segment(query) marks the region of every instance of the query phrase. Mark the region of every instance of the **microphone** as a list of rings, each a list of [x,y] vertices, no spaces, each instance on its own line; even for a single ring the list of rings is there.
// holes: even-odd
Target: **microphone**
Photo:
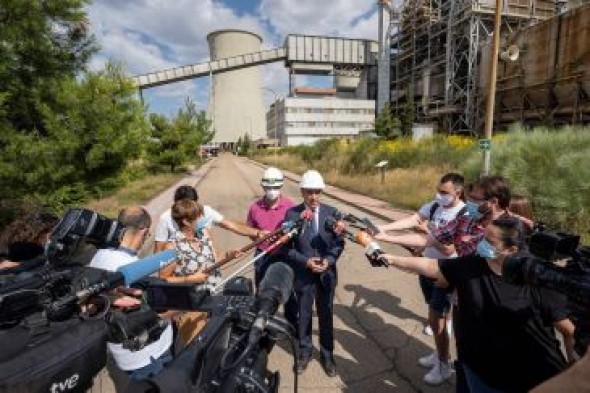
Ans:
[[[301,223],[301,233],[302,235],[306,228],[310,224],[313,218],[313,214],[314,214],[311,210],[306,208],[306,209],[301,212],[300,217],[298,221]]]
[[[336,217],[329,217],[326,219],[325,226],[326,230],[360,245],[365,248],[365,256],[373,267],[377,267],[381,266],[385,267],[389,266],[381,257],[384,253],[377,242],[375,242],[371,235],[364,228],[354,233],[348,230],[343,220]]]
[[[313,217],[313,213],[310,209],[306,209],[302,211],[300,215],[300,219],[306,221],[311,221]]]
[[[124,285],[128,286],[154,273],[177,260],[178,254],[175,250],[166,250],[120,267],[116,270],[123,275]]]
[[[268,269],[260,285],[259,293],[256,298],[254,306],[256,316],[251,328],[248,340],[248,346],[253,346],[259,341],[270,317],[276,312],[279,306],[287,301],[290,295],[293,284],[294,274],[291,268],[283,262],[274,262]]]

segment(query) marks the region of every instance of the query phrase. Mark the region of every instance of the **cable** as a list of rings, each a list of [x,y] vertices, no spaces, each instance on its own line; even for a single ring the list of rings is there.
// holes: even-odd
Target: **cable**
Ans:
[[[223,373],[227,372],[236,367],[252,350],[254,346],[246,346],[246,348],[234,362],[228,365],[225,364],[227,363],[229,354],[233,354],[234,350],[239,350],[239,344],[246,339],[247,335],[245,332],[234,344],[233,346],[229,348],[223,355],[220,362],[220,368]]]

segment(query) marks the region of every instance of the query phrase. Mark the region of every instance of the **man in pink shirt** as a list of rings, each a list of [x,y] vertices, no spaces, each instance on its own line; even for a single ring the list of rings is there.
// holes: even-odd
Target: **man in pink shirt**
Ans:
[[[247,218],[247,223],[250,227],[258,229],[262,231],[271,232],[279,228],[284,220],[285,214],[288,209],[294,206],[294,202],[281,194],[281,190],[284,183],[284,177],[281,171],[273,167],[268,167],[262,175],[261,185],[264,191],[264,196],[255,202],[250,206]],[[277,253],[271,253],[258,260],[255,264],[255,283],[257,288],[271,263],[275,261],[277,257]],[[255,255],[260,254],[269,243],[261,243],[257,249]]]

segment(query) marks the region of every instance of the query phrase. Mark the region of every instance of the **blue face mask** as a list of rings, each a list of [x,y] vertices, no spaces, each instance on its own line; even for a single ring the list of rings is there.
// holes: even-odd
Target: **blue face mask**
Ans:
[[[207,227],[208,221],[205,217],[201,217],[197,222],[196,226],[195,227],[195,233],[199,236],[201,236],[203,234],[203,230]]]
[[[44,256],[48,256],[49,249],[51,244],[51,242],[52,241],[48,240],[44,243],[43,249],[44,247]]]
[[[487,260],[495,259],[497,257],[498,253],[495,247],[489,243],[486,239],[483,239],[477,244],[476,253]]]
[[[469,215],[469,217],[473,218],[475,220],[479,220],[483,215],[479,210],[479,204],[476,203],[471,201],[467,201],[465,204],[466,209]]]

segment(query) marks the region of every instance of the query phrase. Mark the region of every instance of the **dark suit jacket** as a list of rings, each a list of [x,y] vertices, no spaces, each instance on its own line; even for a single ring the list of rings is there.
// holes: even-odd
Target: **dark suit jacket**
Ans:
[[[287,261],[291,266],[295,274],[295,287],[301,286],[307,284],[312,283],[316,273],[311,272],[306,266],[307,260],[312,257],[317,257],[328,260],[329,268],[319,276],[321,281],[324,285],[335,285],[336,275],[336,261],[340,256],[344,248],[344,241],[339,237],[325,229],[325,222],[327,217],[334,216],[338,211],[334,208],[325,204],[320,204],[319,211],[318,224],[319,234],[314,236],[311,220],[303,224],[303,232],[289,244],[286,246],[285,255]],[[293,207],[286,212],[285,221],[295,221],[300,218],[301,213],[307,208],[303,203]]]

